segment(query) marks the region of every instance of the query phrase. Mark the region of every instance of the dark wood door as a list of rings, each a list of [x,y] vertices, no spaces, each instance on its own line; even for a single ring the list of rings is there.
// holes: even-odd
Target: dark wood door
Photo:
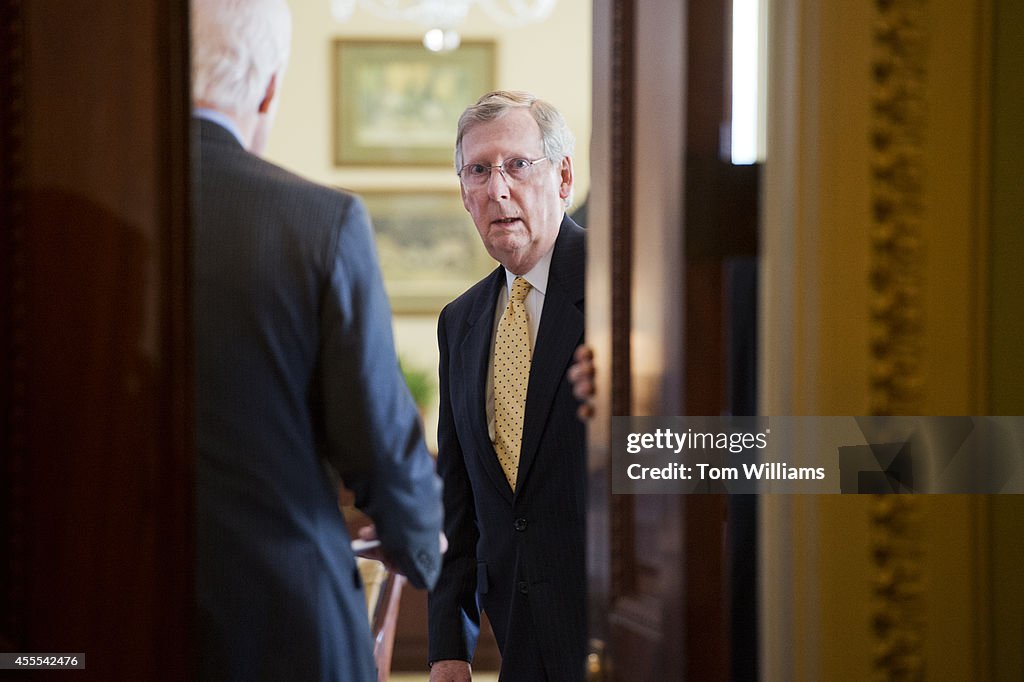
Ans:
[[[187,3],[176,0],[130,0],[114,3],[6,2],[1,11],[0,96],[0,339],[2,343],[0,505],[0,652],[85,653],[86,671],[72,673],[76,679],[187,679],[192,676],[192,396],[188,232],[188,54]]]
[[[730,542],[735,521],[748,521],[749,507],[719,495],[613,495],[610,486],[610,416],[615,415],[718,415],[733,410],[754,412],[754,405],[737,397],[752,395],[753,373],[728,350],[740,340],[730,320],[736,298],[728,274],[737,258],[756,255],[756,168],[736,168],[721,159],[719,141],[728,104],[727,31],[731,3],[619,0],[600,0],[595,3],[594,122],[588,246],[588,341],[595,349],[598,368],[598,416],[590,424],[588,564],[592,652],[588,665],[592,680],[741,680],[756,674],[756,642],[746,626],[756,619],[751,600],[753,575],[735,569],[754,560],[753,539],[746,533],[740,546]],[[749,325],[755,312],[747,308],[741,316]],[[747,609],[736,619],[736,606]]]

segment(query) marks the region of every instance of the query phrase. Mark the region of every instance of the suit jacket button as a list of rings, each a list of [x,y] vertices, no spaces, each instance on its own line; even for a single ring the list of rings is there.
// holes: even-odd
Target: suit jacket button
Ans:
[[[514,522],[514,529],[520,532],[525,531],[527,527],[527,520],[524,518],[517,518]]]
[[[519,581],[518,585],[518,589],[520,593],[524,595],[528,593],[528,583],[525,581]]]

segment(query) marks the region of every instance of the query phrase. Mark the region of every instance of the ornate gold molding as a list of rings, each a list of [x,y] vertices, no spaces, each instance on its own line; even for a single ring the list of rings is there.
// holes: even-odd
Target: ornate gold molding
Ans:
[[[925,0],[876,0],[872,73],[871,151],[870,316],[871,321],[870,412],[879,415],[918,414],[922,389],[920,361],[923,323],[923,285],[924,253],[922,229],[924,169],[925,70],[923,14]]]
[[[876,640],[871,667],[879,678],[889,680],[917,680],[925,678],[924,639],[926,635],[923,613],[923,551],[920,541],[920,509],[918,501],[911,495],[879,495],[874,497],[869,508],[869,549],[875,570],[871,586],[873,597],[871,631]]]
[[[923,19],[927,0],[875,0],[873,36],[871,134],[870,320],[870,411],[877,415],[914,415],[921,411],[923,382],[920,359],[923,345],[924,237],[922,227],[923,207],[926,61],[925,54],[926,31]],[[871,665],[877,677],[892,680],[917,680],[925,677],[923,601],[923,564],[918,501],[911,496],[876,496],[869,508],[869,549],[874,570],[872,592],[874,599],[871,628],[877,643]]]

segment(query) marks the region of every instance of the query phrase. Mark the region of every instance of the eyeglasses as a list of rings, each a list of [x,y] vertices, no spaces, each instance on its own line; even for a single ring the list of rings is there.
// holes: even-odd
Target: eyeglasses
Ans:
[[[481,187],[489,181],[492,169],[498,169],[507,181],[512,180],[517,182],[526,180],[530,175],[535,164],[547,160],[547,156],[534,160],[522,158],[515,158],[507,159],[503,163],[495,165],[487,165],[478,163],[468,164],[462,167],[457,174],[465,185],[469,187]]]

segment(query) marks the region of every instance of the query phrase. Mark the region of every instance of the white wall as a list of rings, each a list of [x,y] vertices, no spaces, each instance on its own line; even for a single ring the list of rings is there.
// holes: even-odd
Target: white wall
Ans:
[[[379,190],[458,190],[458,181],[451,166],[433,168],[411,167],[336,167],[333,162],[334,78],[332,41],[339,38],[380,39],[420,39],[424,28],[414,24],[383,21],[359,7],[348,22],[338,23],[331,17],[330,0],[290,0],[295,25],[291,61],[281,92],[282,98],[277,120],[266,154],[272,161],[319,182],[361,192]],[[473,7],[460,30],[463,40],[493,40],[496,46],[496,88],[527,90],[553,103],[564,114],[577,139],[575,159],[577,205],[586,198],[589,182],[589,146],[591,130],[591,0],[560,0],[547,22],[503,31],[483,10]],[[406,362],[430,369],[437,376],[436,314],[395,317],[396,346]],[[435,441],[436,407],[427,412],[427,437],[432,446]],[[457,121],[452,121],[452,143]]]

